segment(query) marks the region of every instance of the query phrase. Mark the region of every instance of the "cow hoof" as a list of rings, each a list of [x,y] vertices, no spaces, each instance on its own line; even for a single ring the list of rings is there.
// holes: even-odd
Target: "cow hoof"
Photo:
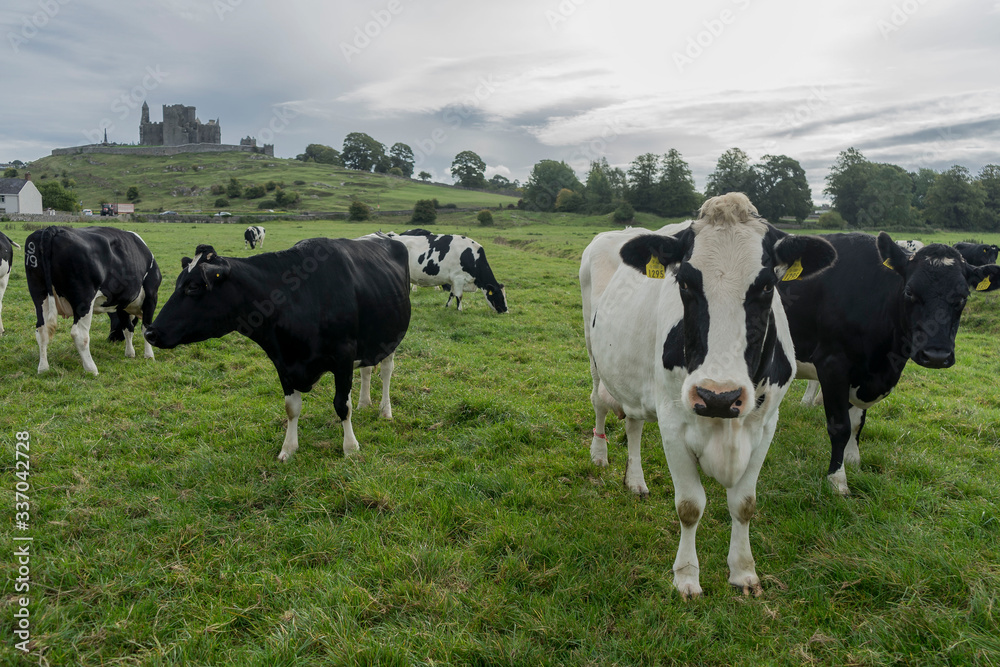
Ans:
[[[753,597],[758,598],[762,596],[763,590],[759,581],[748,581],[742,584],[730,582],[733,587],[736,591],[741,592],[743,596],[748,597],[752,595]]]
[[[699,584],[696,582],[689,582],[680,584],[675,581],[675,586],[681,595],[682,599],[686,601],[700,597],[703,591]]]
[[[292,452],[281,451],[278,456],[278,460],[283,463],[287,463],[290,459],[292,455]]]
[[[842,465],[838,471],[828,476],[828,481],[835,492],[844,497],[852,495],[847,484],[846,474]]]

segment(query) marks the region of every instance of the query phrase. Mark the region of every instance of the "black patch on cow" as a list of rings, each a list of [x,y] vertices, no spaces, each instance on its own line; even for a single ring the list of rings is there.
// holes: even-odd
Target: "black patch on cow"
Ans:
[[[421,253],[418,257],[417,259],[417,263],[419,264],[423,264],[425,257],[425,253]]]
[[[438,275],[440,272],[440,265],[430,260],[428,260],[421,270],[428,275]]]
[[[460,268],[466,273],[474,277],[474,279],[478,277],[477,259],[471,247],[467,247],[461,254],[459,258]]]
[[[684,349],[684,334],[683,321],[678,321],[671,329],[666,338],[664,344],[662,358],[663,365],[666,370],[671,370],[685,366]]]
[[[692,372],[703,363],[707,355],[709,324],[709,313],[707,300],[704,291],[703,278],[701,272],[689,264],[683,262],[677,271],[676,279],[684,309],[684,355],[688,372]]]
[[[403,232],[399,235],[412,236],[434,236],[430,231],[420,228],[414,228]]]
[[[744,297],[746,336],[746,347],[744,352],[748,373],[756,386],[759,382],[758,378],[770,360],[776,338],[772,306],[774,286],[777,281],[773,270],[765,265],[747,291]]]

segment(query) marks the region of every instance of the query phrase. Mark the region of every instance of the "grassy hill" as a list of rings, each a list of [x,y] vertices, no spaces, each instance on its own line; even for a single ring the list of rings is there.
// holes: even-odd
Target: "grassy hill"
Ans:
[[[86,154],[67,156],[51,156],[34,161],[29,168],[36,183],[48,178],[68,178],[77,182],[74,190],[83,207],[97,210],[102,200],[115,201],[124,201],[128,187],[137,186],[141,195],[135,209],[140,213],[154,213],[169,209],[181,213],[212,212],[219,209],[213,204],[220,196],[211,194],[212,185],[226,186],[234,177],[244,186],[266,184],[272,181],[302,196],[296,211],[345,211],[355,198],[381,210],[408,210],[420,199],[438,199],[441,205],[452,203],[460,207],[495,207],[517,202],[515,197],[469,190],[318,164],[245,153],[234,152],[211,154],[186,154],[159,157]],[[234,198],[224,210],[232,212],[256,212],[261,199]]]

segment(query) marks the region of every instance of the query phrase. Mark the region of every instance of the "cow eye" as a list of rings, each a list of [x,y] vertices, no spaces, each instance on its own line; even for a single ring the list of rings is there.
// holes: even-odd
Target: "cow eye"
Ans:
[[[772,292],[773,290],[773,285],[771,284],[765,284],[762,288],[762,293],[764,294],[768,294]]]

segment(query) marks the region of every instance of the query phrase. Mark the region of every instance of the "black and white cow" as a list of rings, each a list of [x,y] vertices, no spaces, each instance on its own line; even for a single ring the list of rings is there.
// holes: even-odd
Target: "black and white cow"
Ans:
[[[795,347],[798,378],[820,381],[831,449],[828,480],[841,495],[850,494],[844,464],[860,462],[858,440],[868,408],[885,398],[897,384],[908,359],[928,368],[947,368],[955,363],[955,337],[970,288],[986,292],[1000,287],[1000,266],[973,267],[966,263],[956,249],[942,244],[929,244],[909,256],[884,231],[877,237],[858,233],[824,235],[838,252],[837,265],[813,279],[779,284]]]
[[[254,249],[259,245],[262,250],[262,246],[265,236],[265,228],[262,226],[249,226],[244,233],[245,243],[245,250],[249,246],[250,249]]]
[[[410,318],[408,259],[404,245],[383,236],[352,240],[317,238],[300,241],[288,250],[261,254],[245,259],[219,257],[210,245],[198,245],[194,259],[184,258],[174,292],[145,335],[150,343],[164,349],[223,336],[236,330],[261,346],[276,368],[284,394],[288,422],[279,460],[287,461],[298,448],[298,421],[302,404],[301,393],[310,391],[324,373],[333,372],[335,385],[334,407],[344,426],[343,450],[346,456],[360,448],[351,424],[351,390],[354,368],[362,367],[361,407],[367,403],[371,366],[381,363],[383,390],[381,408],[383,417],[392,418],[389,391],[395,350],[406,333]]]
[[[1000,252],[1000,248],[996,245],[965,242],[955,243],[954,246],[959,252],[968,264],[975,266],[981,266],[989,264],[996,264]]]
[[[49,370],[46,348],[56,329],[57,316],[74,318],[70,333],[86,371],[97,375],[98,371],[89,349],[91,323],[94,313],[116,313],[118,321],[132,323],[132,316],[141,317],[144,329],[152,323],[161,279],[160,271],[152,253],[138,234],[109,227],[70,228],[53,226],[32,233],[25,241],[25,268],[28,287],[36,312],[36,337],[39,348],[39,373]],[[133,327],[125,326],[126,357],[134,357]],[[145,342],[143,355],[147,358],[154,358],[152,347]]]
[[[409,251],[410,279],[415,286],[443,286],[450,291],[445,307],[450,304],[452,297],[456,299],[458,310],[462,310],[462,296],[464,292],[474,292],[478,289],[483,290],[488,304],[496,313],[504,313],[508,310],[504,285],[497,281],[487,261],[484,250],[480,244],[464,236],[454,235],[436,235],[424,229],[412,229],[399,234],[389,232],[389,236],[403,242]]]
[[[8,284],[13,262],[13,247],[22,247],[1,232],[0,233],[0,315],[2,315],[2,301]],[[0,336],[5,332],[2,320],[2,316],[0,316]]]
[[[903,250],[909,254],[912,254],[926,245],[918,240],[897,240],[896,242]]]
[[[785,315],[773,290],[779,279],[798,279],[826,268],[836,257],[830,244],[815,237],[786,235],[765,222],[744,194],[732,193],[706,200],[696,220],[652,232],[633,228],[599,234],[583,253],[580,274],[586,342],[590,358],[595,425],[591,448],[592,462],[605,467],[608,463],[605,421],[609,410],[624,418],[629,451],[624,484],[636,494],[648,495],[641,464],[640,440],[644,421],[657,421],[675,492],[675,505],[681,524],[681,538],[673,567],[675,588],[686,598],[701,594],[695,535],[707,501],[698,467],[726,487],[732,526],[729,556],[730,583],[745,594],[762,592],[749,542],[749,522],[755,512],[757,479],[777,423],[779,405],[792,379],[794,358]]]

